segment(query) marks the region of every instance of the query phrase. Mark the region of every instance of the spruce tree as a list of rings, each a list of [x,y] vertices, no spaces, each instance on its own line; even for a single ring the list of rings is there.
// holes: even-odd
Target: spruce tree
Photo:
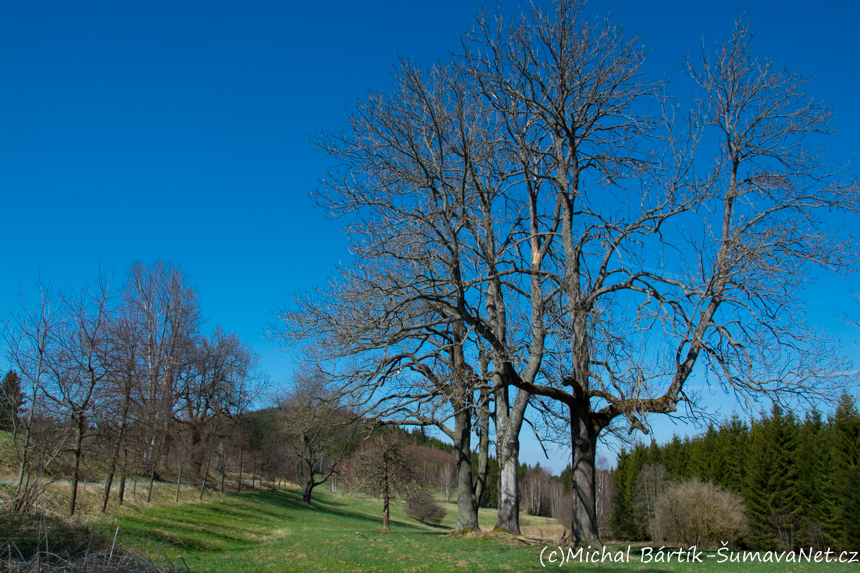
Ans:
[[[694,439],[691,445],[692,449],[691,469],[695,477],[707,482],[718,483],[721,476],[723,464],[722,453],[718,448],[718,433],[713,424],[709,424],[708,428],[703,436]]]
[[[798,532],[797,545],[821,547],[826,545],[824,530],[826,500],[824,490],[826,478],[825,470],[829,454],[825,438],[825,427],[818,411],[814,410],[806,414],[803,424],[798,427],[797,455],[795,461],[797,468],[797,477],[795,485],[798,507]]]
[[[845,393],[840,399],[836,410],[831,421],[829,446],[831,466],[826,485],[828,506],[827,530],[832,544],[844,549],[850,549],[857,546],[858,540],[857,522],[860,520],[856,511],[860,504],[860,488],[856,487],[859,479],[857,475],[860,470],[860,415],[853,397]]]
[[[636,483],[642,463],[641,450],[639,455],[629,453],[623,448],[619,455],[617,468],[614,477],[614,487],[611,508],[610,527],[614,538],[635,540],[641,537],[638,514],[635,504]]]
[[[746,474],[746,480],[744,496],[746,504],[749,527],[748,542],[754,547],[765,549],[775,549],[775,543],[769,531],[769,513],[770,509],[768,495],[770,473],[774,464],[774,456],[772,444],[766,431],[766,426],[763,418],[760,422],[753,420],[750,432],[750,452]]]
[[[743,495],[749,455],[749,426],[735,414],[728,422],[720,426],[718,441],[719,456],[721,461],[721,471],[716,482],[735,494]]]
[[[796,463],[797,451],[797,426],[792,414],[784,415],[780,407],[775,404],[770,421],[770,434],[774,449],[774,463],[768,484],[768,493],[771,531],[780,549],[787,550],[795,548],[798,525],[798,518],[797,514],[800,503],[799,495],[797,490],[798,470]]]
[[[678,480],[687,476],[689,472],[686,467],[688,455],[685,449],[686,446],[676,434],[670,442],[663,447],[661,453],[662,463],[666,468],[670,480]]]
[[[847,479],[845,484],[846,498],[844,501],[843,521],[844,529],[842,537],[843,541],[843,549],[850,550],[860,547],[860,467],[854,466],[848,472]]]
[[[21,411],[23,403],[23,395],[21,391],[20,380],[18,375],[15,371],[11,370],[6,374],[0,387],[0,430],[13,431]]]

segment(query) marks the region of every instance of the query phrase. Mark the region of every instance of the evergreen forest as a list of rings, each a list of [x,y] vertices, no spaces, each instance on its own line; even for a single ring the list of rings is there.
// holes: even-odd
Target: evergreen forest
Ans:
[[[741,497],[745,506],[746,528],[733,542],[738,546],[766,550],[787,550],[809,547],[855,548],[860,546],[860,414],[853,396],[843,395],[831,415],[826,416],[815,410],[799,415],[776,406],[747,423],[737,416],[719,425],[712,425],[700,436],[682,439],[676,436],[666,444],[637,445],[621,451],[615,473],[610,527],[616,539],[650,540],[649,522],[654,510],[647,490],[660,490],[675,482],[697,478],[714,484]]]

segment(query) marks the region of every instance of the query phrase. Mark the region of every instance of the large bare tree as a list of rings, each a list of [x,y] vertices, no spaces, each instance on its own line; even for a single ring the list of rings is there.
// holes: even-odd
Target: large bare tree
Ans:
[[[335,364],[350,358],[349,368],[338,382],[359,412],[387,423],[433,425],[451,438],[458,453],[458,530],[477,528],[477,500],[486,482],[490,395],[485,369],[486,360],[474,334],[458,311],[475,307],[484,297],[476,271],[475,238],[484,230],[473,221],[474,192],[462,182],[476,178],[480,161],[491,185],[497,185],[488,172],[494,150],[482,110],[469,96],[463,76],[443,65],[425,73],[405,63],[390,96],[375,94],[351,116],[349,133],[320,137],[320,146],[344,163],[344,169],[326,178],[327,193],[318,196],[328,210],[348,218],[355,262],[342,268],[331,288],[297,298],[296,306],[281,313],[271,332],[286,342],[310,340]],[[479,430],[480,467],[476,481],[471,469],[472,429]]]
[[[663,104],[657,117],[648,117],[645,104],[656,86],[641,81],[643,52],[608,22],[587,17],[580,1],[559,1],[550,15],[539,11],[510,25],[482,20],[464,52],[467,63],[506,123],[510,146],[524,157],[525,190],[544,213],[530,217],[533,260],[547,263],[538,269],[554,289],[531,290],[533,347],[542,342],[541,379],[532,383],[520,376],[513,354],[503,366],[514,385],[567,407],[574,476],[573,541],[598,539],[594,494],[595,450],[598,437],[615,423],[646,432],[648,413],[671,413],[688,398],[683,389],[696,371],[744,397],[766,394],[773,398],[826,396],[841,370],[830,346],[803,323],[802,287],[813,265],[844,272],[857,262],[850,238],[826,223],[830,210],[858,211],[858,185],[844,181],[816,146],[816,136],[828,132],[829,111],[802,91],[803,80],[756,58],[751,52],[749,27],[740,22],[730,41],[703,55],[702,65],[688,64],[688,72],[700,88],[696,106],[679,137],[671,108]],[[705,149],[716,149],[712,163],[698,166],[691,160]],[[506,347],[476,323],[475,328],[503,354]]]
[[[681,114],[665,94],[666,84],[645,80],[645,52],[638,38],[627,38],[608,19],[590,16],[580,0],[558,0],[548,12],[538,8],[514,21],[482,16],[451,63],[423,72],[403,63],[391,91],[362,101],[343,134],[322,137],[321,146],[339,161],[341,169],[325,178],[324,207],[347,218],[353,256],[330,289],[298,300],[298,309],[283,314],[285,338],[325,338],[335,360],[353,357],[361,364],[351,371],[366,403],[379,394],[413,417],[432,404],[455,416],[471,405],[493,402],[501,473],[499,527],[517,532],[516,455],[525,406],[533,394],[564,422],[572,452],[574,496],[571,529],[574,542],[599,539],[595,501],[595,456],[598,437],[610,430],[648,431],[648,414],[675,412],[682,401],[695,408],[688,382],[696,374],[746,398],[764,395],[777,399],[826,395],[842,367],[828,342],[803,324],[802,286],[814,266],[846,272],[857,262],[848,236],[828,224],[829,210],[858,211],[858,186],[831,167],[816,145],[829,128],[829,112],[802,91],[803,80],[751,55],[749,29],[741,22],[731,40],[686,69],[698,88],[691,114]],[[406,368],[429,382],[411,389],[398,385]],[[693,160],[712,151],[714,159],[706,164]],[[458,525],[468,524],[468,508],[462,508]]]
[[[144,464],[150,475],[149,495],[151,495],[157,464],[165,464],[169,445],[170,426],[173,421],[177,398],[178,375],[181,368],[191,360],[194,339],[197,334],[201,319],[195,289],[187,285],[182,270],[177,266],[158,261],[148,266],[139,261],[132,266],[122,295],[123,303],[140,322],[142,346],[139,353],[144,381],[140,386],[136,401],[140,407],[140,420],[146,431],[145,444],[142,448]]]

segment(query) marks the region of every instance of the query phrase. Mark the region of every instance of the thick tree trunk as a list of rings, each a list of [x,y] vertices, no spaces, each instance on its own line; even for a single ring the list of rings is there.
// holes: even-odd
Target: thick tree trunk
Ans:
[[[488,400],[487,402],[488,394],[487,390],[481,390],[481,403],[478,432],[479,434],[479,444],[478,453],[479,457],[475,489],[475,499],[480,509],[482,496],[486,490],[486,486],[489,466],[489,420],[490,414]]]
[[[518,516],[519,510],[518,487],[518,477],[517,472],[519,444],[518,439],[505,435],[503,440],[500,440],[499,465],[499,501],[496,528],[518,535],[520,531]]]
[[[304,504],[310,505],[312,498],[312,491],[315,485],[313,479],[311,479],[304,484],[303,489],[302,499]]]
[[[497,459],[499,467],[499,496],[496,528],[515,534],[520,534],[519,521],[518,473],[519,435],[523,422],[525,409],[530,395],[520,390],[512,408],[509,408],[509,387],[505,387],[498,392],[496,398],[497,454]]]
[[[302,490],[302,495],[303,503],[308,505],[311,503],[312,495],[312,491],[316,485],[320,485],[315,480],[315,471],[312,463],[303,461],[297,461],[295,468],[296,479]],[[308,475],[303,474],[306,463],[308,467]]]
[[[474,494],[473,474],[471,463],[471,450],[470,446],[471,434],[471,413],[466,407],[461,407],[460,411],[455,415],[454,444],[457,453],[458,485],[458,515],[455,530],[463,534],[478,528],[477,509],[477,501]]]
[[[203,464],[203,453],[200,445],[203,441],[203,432],[198,421],[191,425],[191,460],[192,464],[190,470],[192,475],[200,475]]]
[[[573,543],[577,545],[584,543],[599,543],[599,531],[596,510],[595,483],[595,467],[596,447],[598,431],[594,427],[589,417],[589,409],[587,404],[576,408],[571,408],[571,429],[573,484],[572,490],[573,502],[571,533]]]

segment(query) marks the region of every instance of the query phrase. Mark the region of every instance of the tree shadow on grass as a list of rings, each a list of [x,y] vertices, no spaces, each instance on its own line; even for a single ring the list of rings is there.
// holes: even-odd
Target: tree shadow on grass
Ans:
[[[303,503],[300,492],[285,490],[266,490],[264,491],[247,492],[242,495],[251,495],[274,506],[302,511],[312,511],[319,514],[343,517],[363,522],[368,526],[375,526],[381,529],[382,523],[382,516],[377,517],[361,512],[348,509],[349,503],[334,501],[327,497],[320,497],[314,498],[309,506]],[[433,530],[427,530],[428,525],[421,526],[392,519],[391,524],[407,529],[412,533],[436,535],[446,533],[451,530],[446,526],[439,526]]]
[[[302,502],[300,493],[281,490],[257,490],[228,495],[230,499],[210,500],[205,504],[155,508],[152,512],[123,518],[123,534],[143,541],[148,541],[193,551],[210,552],[237,550],[254,545],[282,524],[292,527],[299,523],[313,527],[313,519],[309,519],[309,513],[319,518],[332,517],[337,528],[347,531],[360,529],[369,535],[382,533],[382,518],[359,510],[351,509],[349,502],[332,501],[328,496],[320,496],[309,506]],[[392,530],[385,534],[402,535],[438,536],[451,532],[448,526],[419,525],[392,519]]]
[[[238,527],[222,524],[200,523],[190,520],[172,520],[166,519],[152,520],[128,519],[122,521],[121,530],[122,535],[197,551],[221,551],[258,542],[252,537],[253,533]]]

